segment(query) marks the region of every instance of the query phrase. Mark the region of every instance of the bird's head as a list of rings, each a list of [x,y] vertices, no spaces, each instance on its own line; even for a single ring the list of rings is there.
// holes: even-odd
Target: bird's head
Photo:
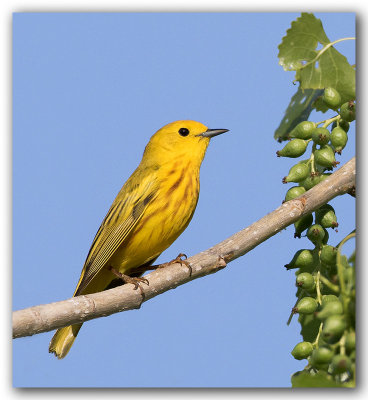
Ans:
[[[209,129],[204,124],[191,120],[179,120],[166,125],[157,131],[151,138],[145,150],[144,158],[150,158],[161,163],[182,157],[191,158],[200,165],[202,161],[211,138],[228,131],[227,129]]]

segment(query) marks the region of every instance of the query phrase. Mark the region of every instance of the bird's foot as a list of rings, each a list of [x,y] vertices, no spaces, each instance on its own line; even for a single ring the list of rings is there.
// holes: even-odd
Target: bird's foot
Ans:
[[[164,268],[176,263],[178,263],[181,265],[185,265],[189,270],[189,276],[193,275],[192,274],[192,268],[189,262],[185,260],[187,259],[187,257],[184,253],[180,253],[176,258],[166,263],[160,264],[162,265],[157,266],[157,268]]]
[[[123,274],[116,270],[112,267],[111,266],[107,266],[106,268],[111,271],[114,275],[121,279],[124,283],[124,284],[129,283],[133,284],[134,286],[134,290],[137,290],[139,287],[143,300],[145,299],[145,294],[143,289],[140,283],[144,283],[148,285],[149,285],[149,281],[145,278],[139,277],[130,277],[129,275]]]

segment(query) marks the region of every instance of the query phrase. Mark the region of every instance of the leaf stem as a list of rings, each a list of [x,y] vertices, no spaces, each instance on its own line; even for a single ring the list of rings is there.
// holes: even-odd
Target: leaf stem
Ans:
[[[318,333],[314,342],[312,343],[313,347],[318,347],[318,343],[320,335],[322,331],[323,325],[323,324],[321,321],[319,328]]]
[[[337,271],[340,285],[342,298],[344,309],[345,314],[347,314],[348,310],[348,294],[346,288],[343,271],[343,266],[341,260],[341,249],[344,244],[345,243],[356,235],[354,231],[348,235],[341,241],[337,247],[337,260],[336,258]]]
[[[321,273],[319,277],[319,278],[323,284],[333,291],[333,292],[338,293],[339,293],[339,287],[331,282],[324,276]]]
[[[333,122],[333,121],[341,119],[341,116],[339,115],[337,115],[335,116],[325,120],[319,121],[321,122],[316,123],[316,126],[323,124],[324,129],[325,128]]]
[[[300,299],[302,298],[303,294],[303,290],[301,290],[297,299],[293,308],[294,309],[297,305]],[[292,311],[287,322],[287,325],[290,325],[292,318],[294,314],[294,312]]]
[[[311,173],[314,175],[316,171],[315,172],[314,156],[314,152],[316,149],[316,143],[313,143],[311,154],[309,161],[311,164]]]
[[[320,279],[321,277],[320,270],[317,271],[316,280],[316,284],[317,302],[320,304],[322,304],[322,297],[320,287]]]
[[[341,119],[340,115],[336,115],[338,116],[333,117],[324,121],[326,122],[323,124],[323,128],[327,128],[327,126],[328,126],[333,122],[338,120]]]
[[[317,61],[323,53],[329,49],[332,46],[337,43],[348,40],[355,40],[355,37],[349,37],[345,38],[342,38],[337,40],[333,42],[331,42],[326,45],[319,51],[314,59],[301,66],[302,67],[298,69],[302,69],[311,64]]]

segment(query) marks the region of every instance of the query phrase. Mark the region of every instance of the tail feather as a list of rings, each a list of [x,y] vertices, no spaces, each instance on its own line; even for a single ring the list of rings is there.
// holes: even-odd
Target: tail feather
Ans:
[[[52,339],[49,346],[49,352],[54,353],[57,358],[60,359],[64,358],[68,353],[82,325],[83,324],[74,324],[57,330]]]

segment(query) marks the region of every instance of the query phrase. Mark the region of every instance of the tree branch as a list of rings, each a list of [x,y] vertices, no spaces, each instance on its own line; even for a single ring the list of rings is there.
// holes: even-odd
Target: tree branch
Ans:
[[[351,191],[355,186],[355,157],[348,162],[324,181],[314,187],[298,198],[285,203],[250,226],[236,233],[227,239],[208,249],[188,259],[192,268],[192,275],[190,275],[188,266],[177,263],[165,268],[156,270],[145,276],[149,281],[149,286],[143,284],[145,295],[145,301],[176,287],[198,278],[218,271],[226,266],[226,264],[245,254],[269,238],[296,221],[302,216],[310,213],[335,197]],[[36,306],[13,312],[13,338],[28,336],[76,323],[82,322],[123,311],[140,308],[142,301],[142,297],[139,290],[134,290],[132,285],[127,284],[109,290],[97,293],[75,297],[70,299],[49,304]]]

